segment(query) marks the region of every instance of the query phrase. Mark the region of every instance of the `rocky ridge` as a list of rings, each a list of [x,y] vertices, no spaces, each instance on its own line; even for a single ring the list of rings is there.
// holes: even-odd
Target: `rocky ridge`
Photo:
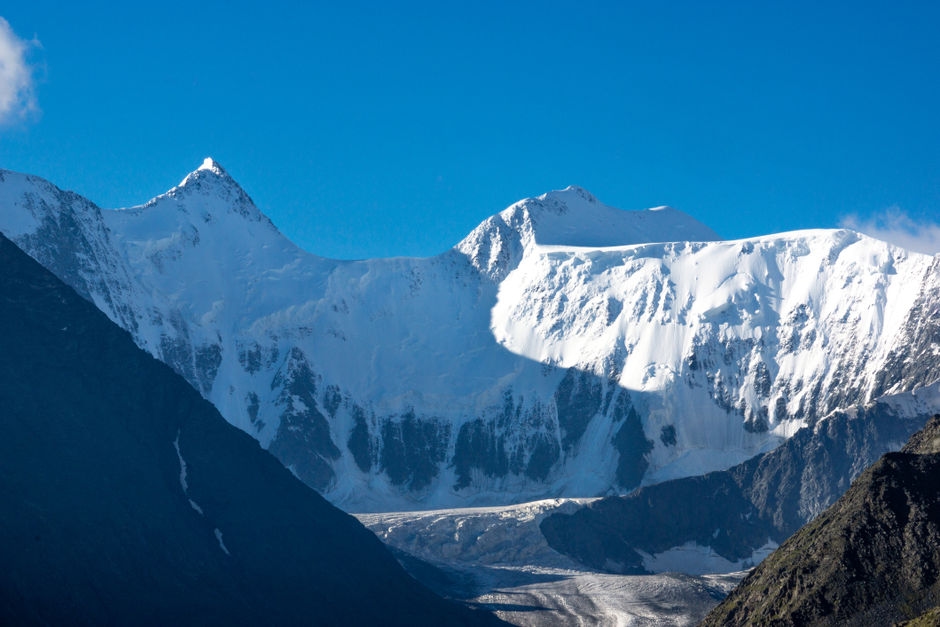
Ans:
[[[886,454],[856,480],[848,491],[831,507],[789,539],[757,567],[707,618],[701,625],[886,625],[905,620],[929,622],[940,604],[940,487],[936,479],[940,470],[940,415],[933,417],[900,452]]]
[[[539,526],[552,548],[590,567],[607,572],[631,574],[676,570],[689,573],[730,572],[752,567],[798,529],[816,517],[846,491],[854,478],[886,452],[898,450],[906,439],[926,422],[927,413],[913,419],[898,413],[888,398],[863,409],[835,413],[812,427],[803,428],[781,446],[726,470],[645,486],[624,497],[610,497],[597,500],[573,512],[551,514]],[[918,394],[929,397],[937,392],[932,389]]]

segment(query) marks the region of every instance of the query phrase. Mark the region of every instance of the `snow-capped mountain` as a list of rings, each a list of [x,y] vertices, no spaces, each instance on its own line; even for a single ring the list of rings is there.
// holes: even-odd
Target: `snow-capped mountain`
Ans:
[[[0,231],[92,301],[149,351],[185,377],[233,423],[255,437],[300,478],[346,509],[364,510],[507,503],[549,496],[583,497],[628,491],[640,484],[727,468],[771,447],[835,409],[862,405],[886,393],[912,390],[940,379],[940,258],[918,255],[845,229],[805,231],[723,242],[710,229],[673,208],[626,212],[605,206],[581,188],[570,188],[519,202],[482,223],[454,248],[436,257],[333,261],[304,252],[285,239],[220,166],[210,159],[177,186],[141,207],[110,211],[34,177],[0,170]]]

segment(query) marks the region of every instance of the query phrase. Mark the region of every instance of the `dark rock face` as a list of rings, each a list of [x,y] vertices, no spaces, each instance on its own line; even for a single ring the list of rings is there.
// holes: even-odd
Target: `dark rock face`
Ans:
[[[560,456],[560,451],[558,443],[549,433],[537,432],[530,440],[530,454],[525,465],[525,476],[537,481],[545,481]]]
[[[461,624],[494,623],[496,619],[443,601],[408,577],[373,535],[301,483],[247,435],[226,423],[213,407],[175,373],[136,347],[128,334],[4,238],[0,237],[0,428],[4,435],[0,440],[0,564],[0,624]]]
[[[347,446],[360,470],[366,473],[370,472],[375,463],[376,453],[376,445],[370,437],[365,411],[357,406],[353,407],[354,426],[347,442]]]
[[[294,347],[290,353],[283,367],[274,378],[271,389],[279,389],[278,406],[283,408],[277,433],[268,450],[308,485],[319,490],[326,489],[336,476],[330,463],[341,455],[332,440],[327,419],[317,407],[317,381],[302,351]]]
[[[673,446],[677,443],[676,428],[672,425],[662,426],[660,437],[661,442],[666,446]]]
[[[706,619],[702,625],[889,625],[897,621],[919,617],[929,621],[930,609],[940,604],[940,484],[937,480],[940,464],[940,416],[934,416],[901,452],[886,454],[856,480],[840,500],[788,540],[755,569]]]
[[[623,421],[614,438],[613,443],[619,454],[616,476],[618,484],[625,489],[631,489],[639,485],[649,465],[647,456],[653,450],[653,443],[646,438],[641,419],[631,406],[624,416]],[[624,400],[627,394],[623,391],[619,398]],[[673,438],[675,437],[673,428]]]
[[[542,521],[541,529],[551,547],[591,567],[626,574],[645,573],[639,550],[652,555],[689,542],[712,548],[720,556],[731,561],[744,560],[769,541],[780,543],[842,495],[856,476],[885,452],[896,449],[924,422],[900,419],[886,405],[875,405],[867,410],[834,415],[812,428],[805,428],[776,449],[730,469],[644,487],[627,496],[599,500],[570,515],[555,514]]]
[[[425,420],[417,418],[413,411],[407,413],[398,421],[387,420],[382,427],[382,446],[380,460],[381,466],[395,485],[404,486],[413,491],[418,491],[427,487],[437,474],[446,453],[450,430],[448,424],[438,420]]]
[[[570,451],[574,444],[578,442],[585,431],[589,422],[602,406],[602,387],[597,378],[585,373],[572,369],[567,371],[556,391],[554,400],[558,411],[559,423],[562,429],[562,442],[566,451]]]
[[[610,380],[578,369],[567,369],[564,374],[550,402],[525,406],[521,397],[517,400],[517,390],[505,389],[501,411],[465,422],[457,432],[450,464],[455,470],[458,479],[453,488],[459,490],[472,485],[474,476],[497,478],[511,474],[542,482],[560,467],[567,457],[575,455],[590,422],[599,418],[608,419],[618,427],[614,443],[619,454],[617,478],[622,487],[631,488],[639,484],[648,465],[648,456],[653,444],[646,438],[640,417],[633,406],[629,394]]]
[[[460,489],[470,486],[473,468],[477,469],[491,477],[505,476],[508,472],[508,457],[506,450],[505,438],[497,434],[495,424],[478,419],[464,424],[461,428],[457,437],[453,462],[458,478],[455,488]]]

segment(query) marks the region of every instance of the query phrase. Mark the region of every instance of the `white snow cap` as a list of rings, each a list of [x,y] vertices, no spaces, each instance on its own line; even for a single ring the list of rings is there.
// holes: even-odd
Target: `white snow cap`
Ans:
[[[207,170],[211,171],[214,173],[220,175],[225,175],[225,170],[211,157],[206,157],[201,165],[196,171]]]
[[[576,186],[570,186],[562,190],[553,191],[532,199],[522,201],[501,214],[508,217],[515,207],[526,207],[531,217],[533,234],[535,242],[542,245],[554,245],[600,247],[656,242],[687,241],[712,241],[721,239],[719,235],[690,216],[670,207],[660,206],[649,210],[627,211],[605,205],[586,189]]]

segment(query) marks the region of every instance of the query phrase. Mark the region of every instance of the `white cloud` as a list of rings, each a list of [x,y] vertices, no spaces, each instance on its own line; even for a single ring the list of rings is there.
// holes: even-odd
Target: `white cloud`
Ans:
[[[32,47],[39,46],[37,41],[28,42],[18,38],[7,21],[0,16],[0,124],[6,124],[21,120],[30,114],[38,111],[35,95],[33,69],[27,58],[28,53]]]
[[[927,222],[918,222],[896,207],[887,210],[884,214],[863,219],[854,215],[847,216],[840,221],[842,227],[859,231],[877,239],[886,241],[912,251],[930,254],[940,253],[940,224]]]

